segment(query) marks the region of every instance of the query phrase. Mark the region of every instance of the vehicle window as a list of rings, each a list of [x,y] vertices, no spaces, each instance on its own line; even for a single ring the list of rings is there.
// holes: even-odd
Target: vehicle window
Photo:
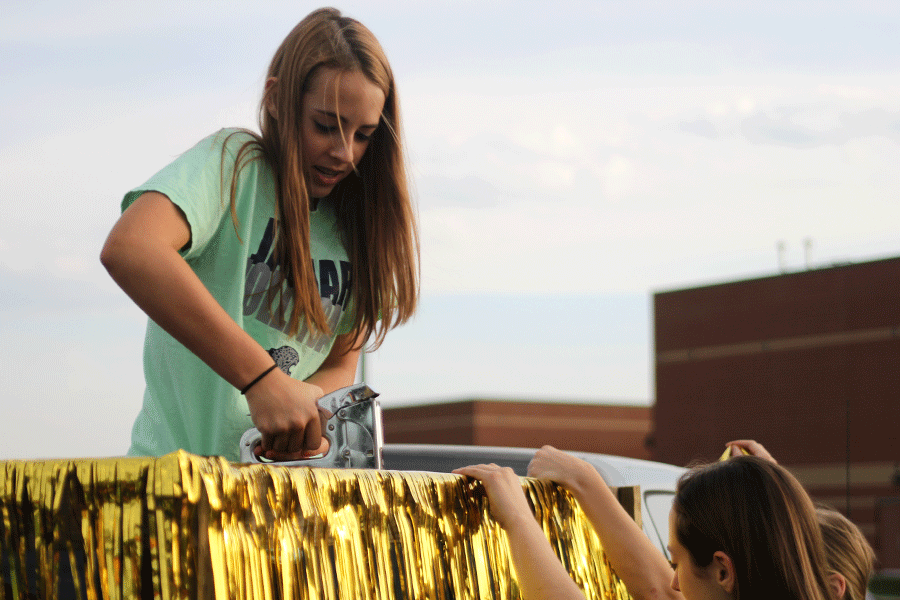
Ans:
[[[656,532],[659,540],[651,540],[655,543],[658,542],[660,548],[669,559],[667,547],[669,536],[669,513],[671,509],[674,496],[673,492],[657,492],[651,491],[644,494],[644,504],[648,513],[645,518],[648,518],[651,525],[651,529]]]

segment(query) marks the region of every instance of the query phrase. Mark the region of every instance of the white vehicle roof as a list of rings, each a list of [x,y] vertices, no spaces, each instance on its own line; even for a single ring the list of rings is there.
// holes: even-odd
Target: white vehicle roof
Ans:
[[[526,476],[528,464],[536,451],[536,449],[481,446],[415,444],[384,444],[384,465],[385,469],[426,471],[447,473],[459,467],[480,463],[494,463],[512,468],[519,475]],[[674,491],[676,481],[686,469],[667,464],[644,460],[610,455],[585,452],[569,452],[575,456],[581,458],[594,466],[608,484],[615,487],[640,485],[643,490]]]
[[[663,463],[609,455],[584,452],[570,452],[592,465],[601,475],[608,485],[615,487],[640,486],[641,511],[644,533],[668,556],[666,546],[668,539],[668,515],[678,479],[687,469]],[[526,476],[528,466],[536,449],[480,446],[416,444],[385,444],[383,450],[384,469],[448,473],[457,468],[473,464],[492,463],[512,468],[519,476]]]

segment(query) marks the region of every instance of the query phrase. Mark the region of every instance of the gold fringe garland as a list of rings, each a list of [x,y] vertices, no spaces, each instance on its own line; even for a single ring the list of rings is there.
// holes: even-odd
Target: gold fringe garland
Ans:
[[[182,599],[249,600],[413,599],[422,600],[520,598],[504,530],[492,519],[481,484],[455,475],[417,472],[307,468],[233,464],[216,457],[201,457],[180,451],[163,457],[0,462],[0,600],[58,599],[59,594],[81,600]],[[589,598],[616,600],[630,597],[608,564],[596,535],[577,503],[563,488],[525,477],[522,483],[538,520],[564,566]]]

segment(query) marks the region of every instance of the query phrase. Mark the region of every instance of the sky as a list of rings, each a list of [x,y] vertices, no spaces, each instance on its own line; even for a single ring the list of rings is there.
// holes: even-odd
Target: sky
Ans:
[[[900,43],[900,10],[895,1],[717,1],[597,0],[548,2],[380,0],[336,5],[371,28],[385,48],[397,78],[406,145],[422,240],[422,301],[415,320],[389,334],[382,348],[366,357],[366,379],[386,406],[473,398],[645,404],[653,403],[653,293],[900,255]],[[143,392],[141,357],[146,316],[113,284],[97,258],[118,213],[121,197],[202,138],[224,126],[256,127],[256,108],[269,59],[285,34],[316,5],[299,2],[154,2],[36,2],[6,6],[0,25],[0,396],[0,459],[115,456],[124,453]]]

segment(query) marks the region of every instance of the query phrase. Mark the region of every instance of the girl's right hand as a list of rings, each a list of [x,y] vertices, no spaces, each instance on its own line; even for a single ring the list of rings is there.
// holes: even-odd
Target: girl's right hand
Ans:
[[[557,483],[574,493],[598,476],[597,472],[589,463],[570,454],[548,445],[545,445],[536,452],[528,467],[528,476]]]
[[[252,420],[262,436],[258,455],[274,461],[297,460],[327,451],[327,441],[322,436],[320,417],[316,401],[325,394],[318,386],[291,378],[279,369],[275,369],[247,391],[246,396]]]
[[[231,318],[178,251],[189,246],[192,239],[190,226],[184,212],[165,195],[157,192],[146,192],[136,199],[121,216],[110,233],[100,258],[113,278],[149,317],[235,388],[240,389],[273,362],[269,353]],[[246,396],[253,422],[262,434],[262,448],[266,455],[278,460],[293,460],[318,450],[322,444],[320,421],[315,401],[323,395],[321,387],[294,380],[277,368],[251,387]]]

